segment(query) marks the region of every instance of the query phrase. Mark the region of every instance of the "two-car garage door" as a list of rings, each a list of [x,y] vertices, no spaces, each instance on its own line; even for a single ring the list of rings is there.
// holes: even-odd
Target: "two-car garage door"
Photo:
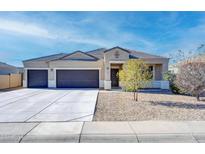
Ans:
[[[57,88],[98,88],[99,86],[99,70],[57,70],[56,73],[56,80]]]
[[[56,70],[56,87],[59,88],[99,88],[99,70]],[[47,88],[48,86],[48,71],[46,70],[28,70],[28,87],[33,88]]]

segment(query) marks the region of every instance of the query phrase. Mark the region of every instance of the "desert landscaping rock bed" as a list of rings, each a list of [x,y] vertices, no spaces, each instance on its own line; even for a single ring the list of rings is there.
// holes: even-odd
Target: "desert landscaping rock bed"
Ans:
[[[190,96],[186,96],[170,94],[159,94],[143,93],[139,93],[139,101],[137,102],[133,100],[133,93],[126,92],[110,91],[100,91],[99,93],[94,120],[95,121],[127,121],[158,120],[173,120],[171,121],[178,120],[205,120],[205,101],[196,101],[196,98]]]

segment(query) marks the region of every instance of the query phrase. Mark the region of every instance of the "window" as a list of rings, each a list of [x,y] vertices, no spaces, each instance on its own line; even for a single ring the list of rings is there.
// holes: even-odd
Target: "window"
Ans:
[[[148,69],[151,74],[151,77],[149,78],[153,79],[153,66],[149,66]]]

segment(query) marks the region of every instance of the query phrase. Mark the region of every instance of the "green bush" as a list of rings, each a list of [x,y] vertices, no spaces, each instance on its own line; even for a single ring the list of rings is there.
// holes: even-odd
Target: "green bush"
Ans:
[[[168,80],[170,83],[170,88],[173,93],[178,94],[182,94],[182,93],[175,83],[176,79],[176,74],[175,74],[170,71],[169,71],[165,73],[164,72],[163,78],[164,80]]]

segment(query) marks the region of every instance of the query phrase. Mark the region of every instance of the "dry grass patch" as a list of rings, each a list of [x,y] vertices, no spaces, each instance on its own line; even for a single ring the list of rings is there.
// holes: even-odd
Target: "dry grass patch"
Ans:
[[[161,94],[139,93],[139,101],[137,102],[133,100],[133,93],[124,92],[100,91],[99,94],[96,111],[94,118],[95,121],[128,121],[139,120],[137,121],[144,120],[205,120],[205,101],[196,102],[196,98],[189,96],[185,96],[169,94]]]

